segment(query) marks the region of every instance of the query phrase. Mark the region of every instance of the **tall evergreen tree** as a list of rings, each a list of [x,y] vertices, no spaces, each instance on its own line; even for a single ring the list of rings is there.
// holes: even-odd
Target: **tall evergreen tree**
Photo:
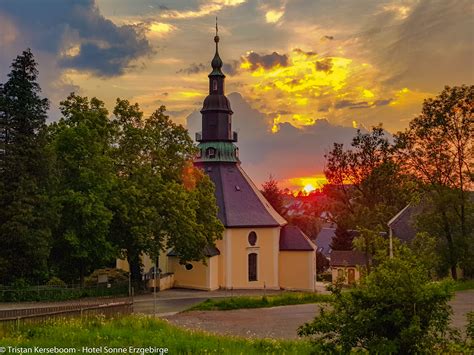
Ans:
[[[353,248],[352,242],[356,234],[356,231],[352,230],[348,230],[342,227],[338,226],[337,226],[333,237],[330,246],[332,250],[352,250]]]
[[[50,159],[46,149],[45,123],[49,106],[48,100],[39,96],[41,90],[37,80],[38,75],[37,64],[31,51],[27,49],[13,61],[7,82],[0,87],[0,239],[0,283],[9,283],[18,278],[39,282],[47,276],[47,261],[50,248],[51,226],[55,219],[54,209],[47,196],[50,168]]]

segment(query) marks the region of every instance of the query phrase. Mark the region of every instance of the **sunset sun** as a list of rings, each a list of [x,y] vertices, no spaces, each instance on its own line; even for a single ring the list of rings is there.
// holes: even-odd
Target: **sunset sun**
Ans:
[[[316,189],[315,188],[312,184],[306,184],[303,189],[304,192],[308,194]]]

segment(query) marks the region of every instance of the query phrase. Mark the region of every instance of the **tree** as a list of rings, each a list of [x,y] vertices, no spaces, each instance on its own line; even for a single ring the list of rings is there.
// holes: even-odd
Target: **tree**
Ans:
[[[353,249],[352,242],[355,236],[356,232],[356,231],[351,230],[347,230],[344,228],[338,225],[336,228],[335,233],[332,239],[330,246],[332,250],[351,250]]]
[[[326,164],[325,173],[328,183],[324,190],[328,197],[327,209],[331,212],[335,222],[347,229],[355,229],[359,227],[374,229],[386,229],[386,222],[405,206],[409,199],[409,192],[411,188],[410,177],[402,172],[398,163],[394,158],[395,146],[391,144],[382,126],[373,127],[370,133],[363,133],[359,130],[353,139],[351,149],[345,150],[343,144],[335,143],[333,149],[326,156]]]
[[[268,180],[262,184],[262,189],[261,191],[263,195],[275,210],[281,215],[285,214],[283,203],[283,194],[282,190],[278,186],[278,182],[274,179],[272,175],[270,175]]]
[[[63,115],[60,121],[50,126],[51,146],[55,153],[58,178],[57,200],[61,206],[60,222],[54,234],[54,244],[51,256],[52,267],[61,278],[73,281],[79,280],[83,285],[85,276],[97,268],[103,267],[115,257],[113,246],[109,239],[109,226],[112,219],[112,211],[106,206],[115,182],[115,177],[111,155],[111,145],[114,132],[103,102],[95,98],[90,99],[71,94],[61,103],[60,108]]]
[[[114,157],[116,174],[118,182],[113,191],[109,205],[114,214],[110,231],[111,238],[121,251],[121,256],[127,259],[134,282],[138,284],[141,277],[141,254],[146,253],[155,258],[159,256],[160,251],[173,247],[183,263],[188,260],[205,260],[205,247],[212,245],[216,239],[221,238],[223,227],[217,217],[217,209],[212,183],[207,176],[196,170],[190,163],[195,154],[196,149],[186,130],[180,125],[173,123],[166,114],[163,106],[154,112],[149,119],[145,120],[138,104],[131,105],[127,100],[118,99],[114,112],[114,123],[117,128]]]
[[[48,100],[39,96],[41,89],[37,82],[38,73],[37,64],[29,48],[13,61],[7,82],[0,86],[0,247],[0,277],[4,283],[9,283],[18,278],[39,282],[48,278],[47,262],[50,250],[51,230],[56,220],[56,212],[54,206],[48,198],[48,193],[51,187],[51,158],[46,148],[45,123],[49,106]]]
[[[474,239],[474,212],[472,195],[468,190],[473,188],[474,178],[472,171],[474,164],[474,145],[473,140],[474,124],[474,86],[447,87],[436,97],[424,101],[421,114],[410,122],[410,127],[406,131],[397,133],[398,157],[404,169],[418,178],[427,201],[428,212],[431,216],[430,229],[426,231],[433,235],[438,235],[446,240],[447,256],[450,266],[452,278],[458,278],[456,269],[459,263],[465,270],[474,274],[474,269],[469,270],[468,265],[473,266],[471,261],[474,257],[473,243]]]
[[[298,329],[299,335],[314,337],[316,343],[323,346],[326,352],[337,353],[349,353],[353,350],[366,351],[373,353],[394,353],[401,354],[442,352],[446,351],[449,322],[451,311],[448,301],[453,295],[449,283],[432,283],[423,267],[412,257],[387,259],[350,292],[341,292],[340,285],[332,288],[336,299],[330,310],[323,310],[311,323],[307,323]]]

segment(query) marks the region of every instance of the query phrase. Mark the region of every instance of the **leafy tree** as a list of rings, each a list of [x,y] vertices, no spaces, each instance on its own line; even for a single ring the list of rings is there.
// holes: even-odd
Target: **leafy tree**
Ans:
[[[0,277],[3,282],[10,283],[17,277],[37,281],[46,281],[48,276],[47,261],[50,249],[51,230],[56,220],[56,214],[54,206],[48,198],[48,192],[51,187],[50,173],[51,169],[51,158],[46,148],[45,129],[45,122],[49,105],[48,100],[39,96],[41,89],[37,82],[38,73],[37,64],[29,48],[13,61],[7,82],[0,86],[0,247]]]
[[[440,250],[439,240],[440,239],[425,232],[419,232],[411,242],[410,246],[414,254],[427,271],[429,276],[433,278],[437,275],[445,276],[446,272],[450,266],[443,261],[447,260],[443,256],[443,249]]]
[[[327,208],[334,217],[334,222],[346,229],[355,229],[359,227],[374,229],[387,229],[386,224],[389,219],[405,206],[409,198],[408,193],[411,187],[409,177],[403,174],[398,163],[394,158],[394,147],[390,142],[381,126],[373,128],[371,132],[362,133],[359,129],[351,144],[351,149],[345,150],[343,144],[335,143],[333,149],[326,156],[326,164],[325,173],[328,183],[324,190],[328,197]]]
[[[61,216],[59,225],[55,232],[51,260],[53,269],[61,278],[73,281],[79,279],[82,285],[85,276],[95,269],[106,265],[114,257],[114,249],[109,240],[109,226],[112,219],[112,213],[106,204],[116,180],[110,151],[113,135],[113,128],[103,102],[95,98],[90,99],[72,94],[59,106],[64,117],[50,127],[51,145],[55,153],[59,181],[57,199],[61,206]]]
[[[300,228],[310,239],[315,240],[322,227],[322,223],[320,219],[316,216],[311,214],[305,213],[306,214],[299,215],[287,216],[286,219],[290,225],[294,225]]]
[[[318,317],[299,328],[299,335],[314,337],[317,344],[324,346],[327,352],[336,353],[348,353],[353,350],[366,351],[373,353],[395,353],[399,354],[420,353],[431,353],[446,350],[451,310],[448,301],[453,296],[448,283],[432,283],[421,265],[412,257],[387,259],[350,292],[341,292],[340,284],[332,288],[336,300],[330,310],[322,310]]]
[[[283,202],[283,191],[279,188],[278,183],[273,177],[274,176],[270,175],[268,180],[262,184],[262,189],[261,191],[263,195],[275,210],[281,215],[285,214]]]
[[[474,124],[474,86],[447,87],[436,97],[424,101],[421,114],[410,122],[409,128],[404,132],[397,133],[397,140],[399,160],[405,169],[415,176],[421,181],[427,203],[430,222],[424,224],[430,226],[429,233],[433,235],[437,235],[445,239],[448,260],[453,278],[457,278],[457,269],[458,264],[464,267],[465,272],[474,274],[474,266],[471,262],[474,258],[474,212],[472,195],[468,190],[473,188],[474,178],[472,171],[474,164],[474,145],[473,140]]]
[[[116,174],[118,182],[113,191],[109,206],[114,213],[110,231],[111,237],[129,263],[133,281],[139,283],[141,273],[141,255],[145,253],[157,258],[161,250],[173,247],[183,262],[187,260],[205,260],[205,247],[214,244],[214,240],[221,237],[223,227],[217,217],[217,209],[212,182],[207,177],[189,164],[196,151],[195,147],[186,130],[180,125],[173,123],[166,114],[163,106],[153,113],[148,120],[143,120],[143,114],[137,104],[132,105],[126,100],[118,99],[114,113],[115,117],[114,122],[118,133],[115,144],[117,148],[114,153]]]

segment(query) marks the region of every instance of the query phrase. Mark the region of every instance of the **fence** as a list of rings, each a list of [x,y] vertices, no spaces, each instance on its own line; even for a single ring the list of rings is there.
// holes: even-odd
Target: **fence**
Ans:
[[[38,286],[33,286],[22,288],[4,287],[0,287],[0,302],[13,302],[36,301],[59,301],[89,297],[117,296],[122,295],[127,295],[129,287],[128,283],[120,283],[122,284],[111,285],[111,287],[106,287],[106,285],[100,285],[92,287],[72,287]]]
[[[133,310],[133,298],[111,298],[99,300],[82,300],[78,302],[70,302],[66,304],[62,304],[58,305],[41,307],[29,307],[18,309],[8,309],[0,310],[0,327],[18,327],[23,323],[40,323],[48,321],[55,318],[80,317],[98,315],[113,316],[119,314],[130,314]]]

